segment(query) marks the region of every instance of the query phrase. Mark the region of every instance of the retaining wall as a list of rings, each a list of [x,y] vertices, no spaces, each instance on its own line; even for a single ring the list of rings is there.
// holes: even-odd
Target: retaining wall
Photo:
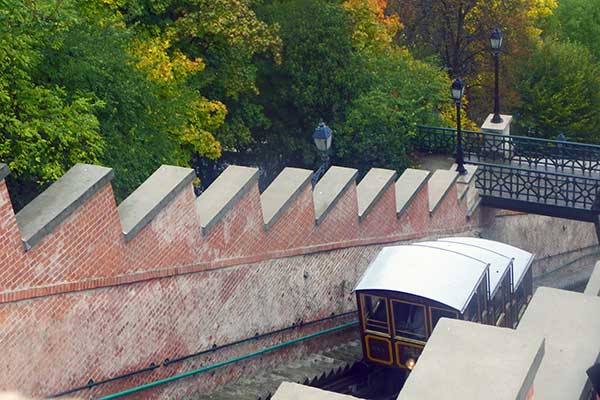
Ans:
[[[468,232],[484,223],[483,211],[467,207],[467,196],[458,191],[455,172],[407,170],[397,179],[394,171],[372,169],[357,186],[355,170],[332,166],[313,190],[310,183],[311,171],[288,168],[261,194],[258,189],[256,168],[231,166],[197,199],[191,187],[192,169],[163,166],[117,208],[110,183],[113,174],[110,168],[78,164],[15,216],[4,181],[8,168],[0,163],[0,348],[3,354],[0,369],[0,389],[18,389],[32,396],[44,396],[153,366],[152,370],[74,394],[83,397],[95,397],[185,371],[346,321],[342,318],[296,329],[214,353],[165,366],[160,363],[255,335],[353,310],[355,306],[350,292],[362,272],[383,244]],[[311,347],[308,343],[257,360],[141,393],[130,398],[154,398],[181,397],[237,377],[246,369],[259,368]]]
[[[482,237],[507,243],[537,254],[533,266],[534,279],[541,285],[562,288],[584,287],[594,265],[600,254],[600,248],[593,223],[570,220],[539,215],[501,211],[496,213],[493,223],[488,225],[482,232]]]

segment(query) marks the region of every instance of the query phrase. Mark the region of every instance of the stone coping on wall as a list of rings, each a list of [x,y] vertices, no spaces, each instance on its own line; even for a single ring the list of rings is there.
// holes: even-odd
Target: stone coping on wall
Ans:
[[[533,334],[545,337],[545,353],[543,362],[534,380],[536,398],[545,399],[570,399],[583,398],[584,392],[588,384],[586,369],[597,361],[600,350],[600,298],[570,291],[544,287],[538,287],[521,320],[517,329],[518,334]]]
[[[396,182],[395,186],[396,192],[396,212],[399,217],[402,214],[416,195],[426,183],[431,173],[425,170],[407,168],[401,175]]]
[[[475,174],[478,168],[476,165],[465,164],[464,166],[467,172],[467,173],[463,175],[459,175],[457,179],[457,182],[463,184],[470,184],[473,180],[475,176]],[[450,167],[450,171],[456,171],[457,165],[458,164],[453,164],[451,168]]]
[[[351,168],[332,166],[319,181],[315,186],[314,191],[315,218],[317,224],[321,223],[345,191],[355,182],[358,171]]]
[[[312,387],[292,382],[282,382],[272,398],[272,400],[361,400],[357,398],[349,395],[340,394]]]
[[[201,220],[202,232],[205,236],[210,230],[233,206],[250,188],[253,183],[257,181],[259,172],[257,168],[244,167],[240,166],[230,166],[197,198],[197,206]]]
[[[312,171],[303,169],[286,167],[260,196],[265,228],[268,229],[278,220],[281,215],[287,208],[297,197],[300,192],[309,184],[312,177]]]
[[[83,164],[76,164],[59,179],[16,214],[16,218],[25,248],[30,249],[70,215],[89,198],[112,180],[114,174],[112,168]]]
[[[433,213],[451,188],[455,183],[458,177],[458,173],[450,170],[436,170],[428,181],[429,197],[429,209],[430,213]]]
[[[595,264],[594,269],[588,281],[585,289],[584,294],[592,296],[600,296],[600,261]]]
[[[455,197],[441,194],[439,212],[430,215],[428,171],[408,169],[394,183],[395,171],[375,169],[356,185],[357,170],[333,166],[313,189],[310,185],[311,171],[288,167],[261,195],[258,186],[258,169],[230,165],[201,196],[195,199],[190,182],[194,175],[190,169],[164,166],[159,169],[117,208],[109,182],[113,174],[109,168],[77,165],[15,217],[11,207],[3,207],[0,230],[0,266],[6,272],[0,282],[0,303],[108,286],[202,271],[245,263],[358,246],[389,243],[461,232],[482,222],[477,218],[468,220],[465,202],[458,202]],[[31,249],[41,236],[51,235],[28,253],[21,245],[24,240]],[[6,185],[0,187],[2,197],[10,202]],[[62,225],[70,212],[72,217]]]
[[[6,178],[10,173],[10,171],[7,165],[8,164],[0,163],[0,181]]]
[[[466,169],[467,173],[463,175],[459,175],[456,181],[458,185],[457,190],[458,188],[458,196],[459,200],[464,200],[465,196],[469,191],[469,187],[472,186],[475,175],[478,167],[474,165],[464,165],[465,169]],[[450,169],[452,171],[456,171],[457,165],[455,162]]]
[[[360,182],[357,187],[358,213],[360,220],[363,220],[369,212],[387,190],[394,182],[397,176],[396,171],[392,170],[376,168],[372,168],[363,178]]]
[[[485,325],[478,323],[453,319],[441,318],[434,330],[414,369],[410,374],[397,400],[435,400],[443,398],[467,400],[478,400],[486,398],[492,393],[495,400],[523,400],[533,384],[534,378],[541,364],[544,353],[544,336],[537,334],[520,334],[517,330]]]
[[[191,190],[191,183],[195,176],[193,169],[163,165],[157,170],[139,187],[119,205],[118,211],[126,242],[132,239],[181,191],[185,189]]]

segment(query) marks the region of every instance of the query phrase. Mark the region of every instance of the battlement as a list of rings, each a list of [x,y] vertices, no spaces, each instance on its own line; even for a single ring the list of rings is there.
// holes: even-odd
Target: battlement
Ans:
[[[0,164],[0,271],[0,303],[60,293],[122,284],[227,266],[349,247],[414,239],[463,231],[478,223],[477,214],[470,220],[463,190],[458,193],[456,172],[439,170],[431,175],[428,171],[408,169],[398,178],[395,171],[374,168],[356,185],[357,170],[332,166],[313,189],[310,184],[311,171],[286,167],[263,193],[259,193],[257,168],[229,166],[201,196],[195,198],[192,188],[193,171],[187,168],[162,166],[117,207],[110,182],[113,176],[111,168],[78,164],[18,213],[14,214],[4,180],[9,172],[5,164]]]

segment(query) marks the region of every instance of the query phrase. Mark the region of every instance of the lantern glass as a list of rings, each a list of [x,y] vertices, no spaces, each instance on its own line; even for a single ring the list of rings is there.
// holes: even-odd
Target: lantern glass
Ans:
[[[314,141],[317,148],[320,152],[324,152],[328,151],[329,148],[331,143],[331,138],[327,139],[319,138],[314,138]]]
[[[313,139],[317,148],[321,152],[326,152],[330,149],[332,141],[332,130],[327,126],[322,121],[315,130],[313,134]]]
[[[490,37],[491,48],[495,51],[496,51],[500,50],[502,46],[503,36],[502,32],[499,28],[495,28],[492,32],[491,36]]]
[[[464,91],[465,85],[464,81],[457,79],[456,78],[452,84],[451,89],[452,96],[456,101],[460,101],[464,95]]]

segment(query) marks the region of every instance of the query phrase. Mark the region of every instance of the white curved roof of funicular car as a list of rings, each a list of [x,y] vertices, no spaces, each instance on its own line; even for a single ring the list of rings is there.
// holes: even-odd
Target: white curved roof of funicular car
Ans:
[[[509,268],[511,263],[512,259],[487,248],[480,247],[458,242],[441,240],[415,243],[415,245],[429,246],[459,253],[479,260],[485,263],[489,264],[489,288],[491,297],[495,294],[501,283],[502,278]]]
[[[365,272],[354,290],[358,291],[367,290],[383,290],[401,292],[423,297],[439,302],[459,311],[463,312],[481,280],[485,278],[488,267],[486,263],[464,255],[430,247],[411,245],[384,247]]]
[[[531,263],[533,262],[535,255],[517,247],[500,242],[485,239],[469,237],[448,237],[440,240],[467,244],[484,248],[504,255],[513,259],[513,292],[518,287]]]

